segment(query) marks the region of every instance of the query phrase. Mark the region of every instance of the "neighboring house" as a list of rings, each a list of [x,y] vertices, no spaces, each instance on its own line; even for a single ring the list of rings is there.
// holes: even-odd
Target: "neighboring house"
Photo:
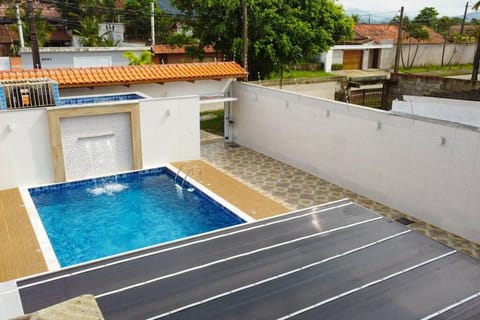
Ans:
[[[33,7],[36,9],[41,9],[41,19],[44,19],[50,22],[57,23],[61,19],[61,15],[54,4],[53,6],[54,1],[45,1],[33,0]],[[13,18],[7,17],[7,12],[11,7],[11,5],[2,1],[0,4],[0,20],[4,23],[16,23]],[[22,1],[16,1],[24,3],[27,2],[24,0]]]
[[[123,66],[115,67],[41,69],[16,72],[0,72],[0,80],[50,79],[56,82],[60,91],[60,97],[87,95],[124,93],[128,91],[135,91],[154,98],[159,98],[190,95],[198,95],[206,99],[213,94],[223,95],[228,93],[231,82],[236,78],[245,77],[245,70],[235,62],[219,62],[217,63],[192,63],[186,64]]]
[[[477,35],[479,28],[478,26],[472,25],[464,25],[463,28],[463,35],[460,40],[460,41],[467,42],[472,42],[472,43],[476,42]],[[462,33],[462,26],[460,25],[455,25],[449,28],[448,35],[450,37],[459,37]]]
[[[391,24],[358,24],[354,27],[355,37],[352,42],[344,43],[335,45],[330,52],[326,54],[324,60],[326,69],[333,64],[343,65],[343,69],[368,69],[372,68],[385,69],[390,69],[394,64],[395,53],[398,40],[398,26]],[[403,32],[402,43],[402,58],[405,63],[415,55],[414,66],[430,65],[472,63],[475,50],[475,45],[471,44],[462,44],[462,45],[446,42],[442,36],[429,28],[424,27],[429,34],[429,39],[419,41],[408,37],[408,33]],[[418,52],[415,51],[418,43]]]
[[[11,46],[18,43],[19,40],[18,33],[14,31],[9,28],[9,25],[1,25],[0,23],[0,56],[8,56]]]
[[[72,37],[71,33],[66,30],[62,28],[63,29],[57,29],[50,33],[50,35],[49,39],[45,45],[45,47],[68,47],[72,45]]]
[[[35,185],[65,180],[69,175],[70,162],[57,152],[63,152],[62,139],[58,139],[59,146],[50,139],[49,132],[65,135],[63,119],[69,117],[69,121],[83,121],[82,130],[73,130],[77,145],[81,136],[94,136],[111,129],[118,139],[125,137],[132,143],[126,143],[117,158],[127,165],[127,170],[156,167],[172,162],[200,158],[200,147],[199,112],[204,104],[217,103],[222,99],[226,104],[234,99],[227,96],[235,79],[245,77],[246,71],[235,62],[214,63],[194,63],[179,65],[151,65],[73,69],[41,69],[16,72],[0,72],[0,81],[4,90],[8,85],[11,90],[5,90],[0,108],[0,120],[4,131],[7,123],[14,132],[5,139],[0,139],[0,150],[10,150],[0,153],[0,161],[6,174],[0,180],[0,190],[23,185]],[[62,98],[78,101],[67,108],[44,108],[45,96],[54,98],[55,102],[48,105],[59,105]],[[125,95],[138,93],[141,97],[133,100],[115,99],[120,94]],[[96,103],[90,99],[101,96],[111,98],[108,102]],[[39,92],[39,85],[51,83],[50,79],[56,82]],[[20,103],[24,112],[16,112],[10,108],[16,109]],[[50,122],[50,116],[59,115],[58,121]],[[67,110],[68,116],[61,115]],[[56,126],[62,121],[62,126]]]
[[[186,53],[185,47],[173,47],[167,44],[153,46],[153,51],[154,55],[153,62],[157,64],[165,64],[180,63],[191,62],[195,60]],[[204,55],[204,61],[208,62],[209,61],[221,60],[221,55],[214,50],[212,46],[208,46],[204,48],[205,57]]]
[[[150,51],[150,47],[84,47],[80,48],[68,47],[45,47],[39,49],[42,68],[46,69],[57,68],[70,68],[93,67],[125,66],[129,64],[129,60],[122,55],[127,51],[131,51],[137,55],[146,50]],[[33,69],[32,55],[30,48],[24,48],[20,50],[24,69]]]
[[[107,36],[107,38],[110,34],[112,38],[114,42],[114,43],[119,45],[124,42],[125,26],[123,23],[99,23],[99,35],[102,36]]]

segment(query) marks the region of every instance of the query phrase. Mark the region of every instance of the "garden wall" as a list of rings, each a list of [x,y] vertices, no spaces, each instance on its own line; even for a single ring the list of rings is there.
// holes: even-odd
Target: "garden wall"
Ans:
[[[233,140],[238,143],[370,198],[473,241],[480,242],[480,136],[479,131],[460,126],[399,116],[388,112],[350,105],[344,103],[316,98],[243,83],[234,83],[233,94],[239,99],[234,104]]]

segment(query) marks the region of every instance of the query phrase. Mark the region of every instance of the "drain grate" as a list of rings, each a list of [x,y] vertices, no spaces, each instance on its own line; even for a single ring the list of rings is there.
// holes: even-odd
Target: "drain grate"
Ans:
[[[396,221],[404,225],[409,225],[415,222],[405,217],[401,217],[401,218],[396,219]]]

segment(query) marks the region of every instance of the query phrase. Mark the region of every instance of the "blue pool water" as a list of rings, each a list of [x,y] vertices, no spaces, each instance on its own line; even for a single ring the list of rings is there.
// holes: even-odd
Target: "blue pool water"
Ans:
[[[90,104],[106,102],[119,101],[137,100],[141,99],[145,99],[145,97],[139,95],[134,93],[130,93],[126,94],[109,95],[101,96],[91,96],[71,98],[60,98],[60,105],[73,105]]]
[[[29,189],[30,193],[60,264],[63,267],[189,236],[225,227],[243,223],[243,220],[198,190],[191,192],[187,191],[187,182],[183,191],[175,187],[173,173],[165,168],[149,170],[119,175],[115,178],[110,177]]]

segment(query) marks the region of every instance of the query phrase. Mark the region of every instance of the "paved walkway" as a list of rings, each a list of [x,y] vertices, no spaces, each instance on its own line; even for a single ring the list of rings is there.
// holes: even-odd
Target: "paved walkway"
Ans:
[[[396,220],[402,218],[414,221],[408,226],[436,240],[455,248],[476,258],[480,258],[480,245],[471,242],[414,218],[391,208],[295,168],[247,148],[241,146],[225,147],[223,142],[202,145],[202,159],[210,163],[216,168],[235,178],[256,190],[268,196],[292,210],[304,208],[344,198],[349,198],[355,202],[388,218]]]

